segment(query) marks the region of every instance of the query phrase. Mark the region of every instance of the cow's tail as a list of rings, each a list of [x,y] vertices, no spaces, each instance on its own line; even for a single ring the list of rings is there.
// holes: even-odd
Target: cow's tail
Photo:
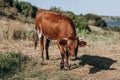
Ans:
[[[37,30],[37,26],[35,26],[35,33],[34,38],[34,42],[35,48],[34,46],[35,50],[36,50],[38,42],[38,35]]]

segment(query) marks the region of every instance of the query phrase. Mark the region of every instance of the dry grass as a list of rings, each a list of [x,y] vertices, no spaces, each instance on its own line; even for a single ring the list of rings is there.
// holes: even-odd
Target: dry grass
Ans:
[[[28,40],[32,40],[33,39],[34,31],[34,25],[33,24],[23,23],[19,21],[15,20],[6,19],[2,20],[4,19],[0,19],[0,25],[1,23],[0,28],[0,40],[6,39],[7,40],[19,39]]]
[[[3,52],[12,52],[10,51],[20,52],[31,57],[32,57],[30,63],[27,64],[25,69],[21,72],[19,72],[11,77],[10,76],[10,80],[16,80],[14,79],[21,80],[27,79],[32,80],[80,80],[78,79],[85,80],[90,80],[88,79],[97,80],[114,80],[120,79],[119,75],[120,73],[120,57],[119,50],[120,52],[120,47],[119,45],[109,46],[102,46],[96,45],[98,46],[92,45],[91,45],[81,48],[79,48],[78,56],[78,60],[76,61],[69,61],[71,65],[71,70],[60,70],[59,64],[60,62],[60,54],[58,49],[56,45],[51,45],[49,49],[50,56],[50,60],[43,62],[41,61],[40,54],[39,55],[40,51],[39,46],[37,49],[37,53],[35,53],[34,46],[33,48],[34,43],[30,41],[2,41],[1,43],[5,45],[0,46],[0,51]]]
[[[90,80],[88,79],[97,80],[119,80],[120,78],[119,76],[120,72],[120,55],[119,53],[120,49],[120,45],[113,45],[113,44],[109,46],[91,45],[81,48],[79,48],[78,56],[78,60],[76,61],[69,61],[71,65],[71,70],[60,70],[59,68],[60,58],[60,54],[58,49],[56,45],[51,45],[49,49],[50,56],[50,60],[46,61],[43,64],[40,57],[40,50],[38,46],[37,51],[37,53],[34,52],[36,52],[34,49],[34,43],[30,41],[8,41],[5,40],[1,41],[2,45],[0,45],[0,51],[3,52],[12,52],[10,51],[20,52],[31,57],[32,57],[30,63],[27,64],[25,69],[21,72],[19,72],[11,77],[10,76],[10,80],[16,80],[14,79],[21,80],[27,79],[32,80],[80,80],[78,79],[85,80]]]
[[[114,45],[115,44],[120,45],[120,35],[119,37],[120,33],[120,32],[116,32],[109,30],[104,30],[100,28],[92,26],[89,27],[93,30],[92,31],[90,34],[82,34],[84,35],[79,34],[80,36],[81,37],[87,41],[88,43],[88,45],[99,45],[104,46],[108,45],[108,46],[113,44]]]

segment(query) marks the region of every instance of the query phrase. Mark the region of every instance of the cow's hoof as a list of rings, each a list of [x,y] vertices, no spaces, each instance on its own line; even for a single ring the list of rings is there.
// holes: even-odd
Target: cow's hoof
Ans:
[[[42,65],[44,65],[44,62],[39,63]]]
[[[70,65],[65,65],[65,67],[64,68],[68,70],[70,70]]]
[[[47,57],[46,60],[49,60],[49,57]]]
[[[48,63],[46,62],[41,62],[40,65],[48,65]]]
[[[60,69],[64,69],[64,64],[60,63]]]

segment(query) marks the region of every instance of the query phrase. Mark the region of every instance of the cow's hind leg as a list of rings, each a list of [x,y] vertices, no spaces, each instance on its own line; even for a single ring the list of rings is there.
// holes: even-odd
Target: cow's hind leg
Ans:
[[[44,49],[44,37],[42,35],[40,38],[40,44],[41,56],[43,62],[44,60],[44,53],[43,55]]]
[[[49,55],[48,51],[50,40],[48,39],[46,39],[45,50],[46,48],[46,60],[49,60]]]
[[[38,35],[36,34],[35,33],[34,37],[35,49],[36,51],[37,45],[38,43],[36,42],[40,39],[38,39]]]

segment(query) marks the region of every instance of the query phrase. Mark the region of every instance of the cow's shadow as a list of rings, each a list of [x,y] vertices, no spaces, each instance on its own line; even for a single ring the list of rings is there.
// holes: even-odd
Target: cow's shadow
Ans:
[[[80,67],[81,66],[83,66],[87,64],[91,66],[92,66],[92,67],[89,72],[91,73],[95,73],[100,71],[103,70],[114,70],[114,68],[110,68],[111,65],[117,61],[115,60],[113,60],[109,58],[105,57],[96,56],[88,55],[83,55],[80,57],[78,57]]]

